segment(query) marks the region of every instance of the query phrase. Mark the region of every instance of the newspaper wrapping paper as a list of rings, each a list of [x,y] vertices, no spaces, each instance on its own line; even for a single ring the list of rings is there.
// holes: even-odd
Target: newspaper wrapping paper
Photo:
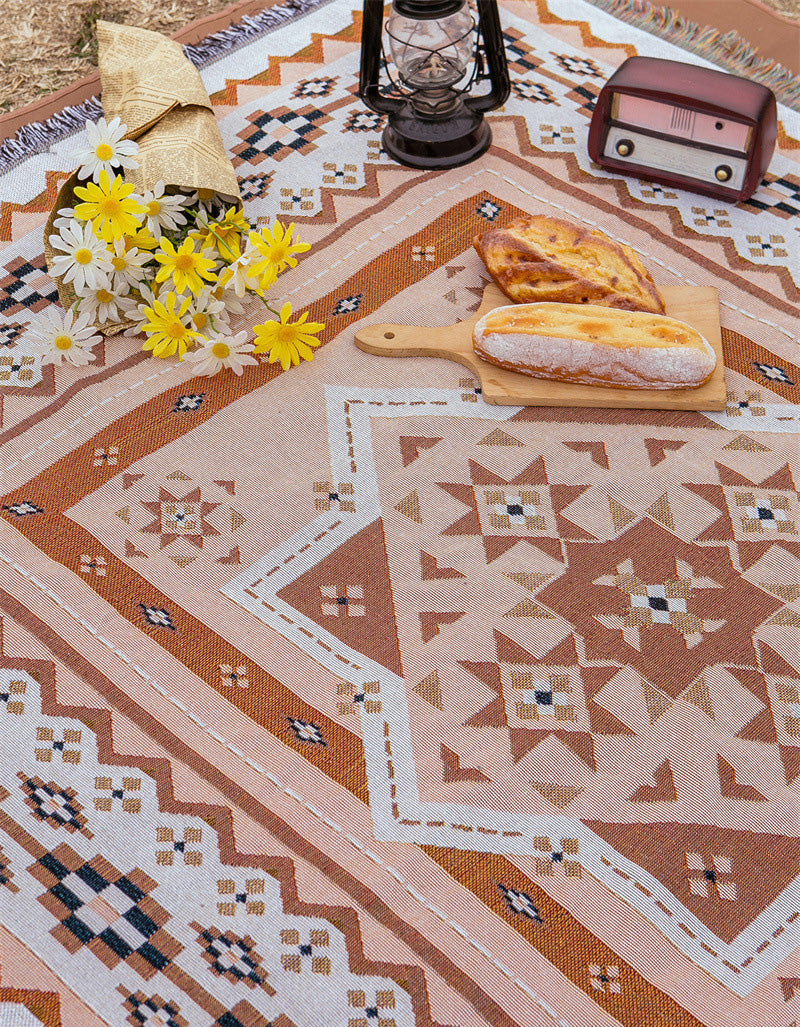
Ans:
[[[99,20],[97,24],[98,56],[104,114],[108,121],[117,115],[127,127],[126,138],[137,140],[139,168],[126,172],[125,177],[141,193],[160,181],[184,191],[207,189],[228,198],[233,205],[241,206],[239,185],[230,159],[225,150],[207,91],[197,70],[186,57],[180,44],[157,32]],[[56,254],[49,242],[58,209],[74,206],[74,186],[79,182],[76,170],[61,186],[45,227],[44,246],[48,267]],[[60,301],[66,310],[75,302],[76,295],[71,286],[56,278]],[[132,322],[105,322],[96,329],[110,337],[130,326]]]

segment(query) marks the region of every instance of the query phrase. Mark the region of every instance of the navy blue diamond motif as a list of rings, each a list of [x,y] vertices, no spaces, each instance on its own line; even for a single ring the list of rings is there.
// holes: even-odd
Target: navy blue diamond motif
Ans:
[[[143,604],[138,604],[138,607],[148,623],[156,627],[163,628],[173,631],[177,630],[169,612],[161,608],[154,607]]]
[[[335,316],[354,313],[360,308],[364,294],[358,294],[341,298],[337,301],[333,312]]]
[[[754,366],[760,371],[762,375],[771,381],[776,381],[784,384],[793,385],[795,384],[788,376],[783,368],[773,365],[758,362],[754,362]]]
[[[312,722],[307,722],[297,718],[289,717],[287,719],[290,726],[299,740],[314,745],[318,745],[326,748],[328,744],[323,736],[318,725]]]
[[[178,396],[171,411],[175,413],[193,412],[198,410],[202,405],[205,399],[205,394],[187,394]]]
[[[540,909],[536,906],[531,897],[527,893],[510,888],[500,883],[498,886],[504,897],[509,908],[515,913],[540,924],[545,923],[542,918]]]
[[[502,209],[500,206],[489,200],[484,200],[476,209],[476,213],[488,221],[494,221],[500,213]]]
[[[3,510],[13,514],[19,518],[36,515],[45,512],[43,508],[38,507],[36,504],[24,500],[19,502],[3,506]]]

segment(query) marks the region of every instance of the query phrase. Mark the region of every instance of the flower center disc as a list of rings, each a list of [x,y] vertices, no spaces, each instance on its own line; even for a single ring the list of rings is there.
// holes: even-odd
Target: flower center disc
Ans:
[[[127,266],[127,262],[125,258],[120,256],[116,256],[112,258],[112,264],[114,268],[118,271],[124,270]]]
[[[296,339],[297,333],[295,327],[290,325],[286,325],[279,329],[278,336],[281,342],[288,344],[294,343]]]
[[[195,327],[199,330],[201,330],[205,327],[208,322],[208,318],[205,312],[200,311],[195,314],[193,319]]]
[[[107,143],[103,142],[98,145],[96,152],[96,156],[102,161],[108,161],[113,155],[113,148]]]
[[[102,213],[108,217],[112,217],[118,214],[121,207],[120,201],[112,195],[104,198],[101,204]]]
[[[161,204],[157,200],[153,200],[148,202],[147,207],[147,214],[152,217],[153,217],[159,214],[161,210]]]
[[[226,359],[230,354],[230,348],[226,343],[218,342],[213,345],[212,350],[213,355],[219,359]]]
[[[75,253],[75,259],[78,264],[86,265],[92,262],[92,253],[90,249],[84,247],[79,249]]]
[[[175,261],[175,268],[180,271],[185,272],[190,270],[194,264],[194,260],[191,254],[185,253],[187,254],[179,254]]]
[[[109,291],[105,289],[100,289],[97,294],[97,297],[100,302],[106,304],[112,301],[114,298],[113,294]]]
[[[58,335],[54,340],[54,344],[57,349],[64,351],[69,350],[73,344],[72,338],[68,335]]]

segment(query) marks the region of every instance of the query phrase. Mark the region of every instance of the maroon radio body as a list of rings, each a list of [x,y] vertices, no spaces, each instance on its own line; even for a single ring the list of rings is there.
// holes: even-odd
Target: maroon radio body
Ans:
[[[749,198],[758,186],[774,152],[777,135],[777,109],[774,95],[766,86],[735,75],[670,60],[634,56],[625,61],[602,88],[591,120],[588,144],[589,156],[602,167],[622,174],[633,175],[733,202]]]

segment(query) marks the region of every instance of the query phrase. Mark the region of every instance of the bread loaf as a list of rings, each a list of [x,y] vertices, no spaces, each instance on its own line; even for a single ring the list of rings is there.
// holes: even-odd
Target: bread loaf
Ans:
[[[642,310],[657,314],[665,311],[663,300],[643,265],[633,250],[608,238],[600,232],[583,228],[567,221],[542,215],[534,215],[514,221],[504,228],[492,229],[474,239],[474,245],[499,287],[512,301],[521,303],[547,301],[597,304],[625,310]]]
[[[492,310],[477,321],[473,335],[474,349],[479,357],[501,367],[533,376],[567,382],[625,388],[668,389],[697,387],[710,377],[716,367],[716,354],[709,342],[690,325],[667,316],[613,309],[597,305],[576,306],[554,302],[503,306]]]

